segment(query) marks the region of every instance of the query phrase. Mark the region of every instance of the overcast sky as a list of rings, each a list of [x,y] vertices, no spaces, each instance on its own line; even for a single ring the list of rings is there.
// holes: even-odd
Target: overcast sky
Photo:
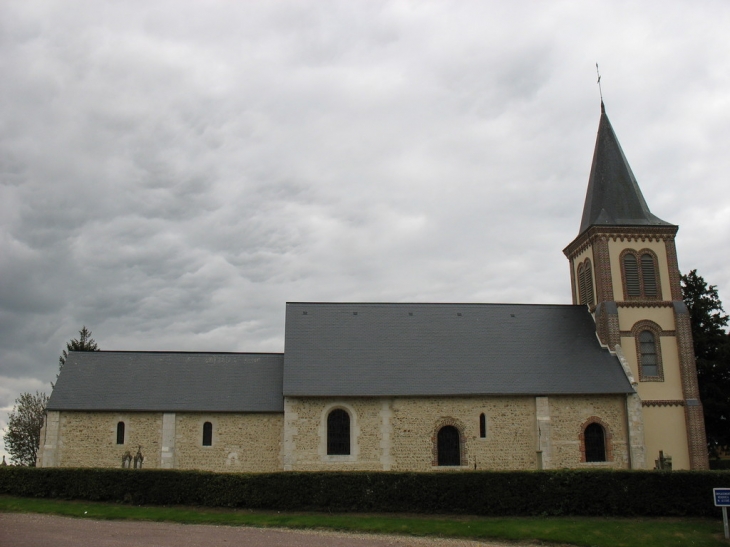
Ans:
[[[680,226],[677,243],[681,271],[696,269],[729,300],[730,172],[730,5],[727,1],[571,2],[210,1],[0,1],[0,424],[0,428],[21,391],[50,391],[61,351],[85,324],[103,350],[283,351],[286,301],[375,301],[571,303],[569,269],[562,250],[578,233],[600,112],[595,63],[600,65],[606,110],[653,214]]]

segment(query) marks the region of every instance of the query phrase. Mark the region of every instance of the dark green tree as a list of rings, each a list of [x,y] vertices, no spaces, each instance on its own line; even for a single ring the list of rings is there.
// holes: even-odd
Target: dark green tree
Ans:
[[[715,285],[709,285],[693,270],[681,277],[683,299],[690,312],[694,349],[697,367],[700,395],[703,405],[709,454],[716,457],[721,450],[726,451],[730,448],[730,337],[726,331],[729,317],[725,313]]]
[[[59,358],[59,374],[57,374],[56,379],[58,379],[61,370],[67,360],[69,351],[100,351],[95,340],[91,336],[92,332],[82,325],[82,328],[79,332],[79,338],[70,340],[66,345],[66,349],[62,350],[62,354]],[[55,384],[51,381],[51,387],[55,389]]]
[[[35,467],[37,455],[40,444],[40,438],[48,396],[44,393],[35,392],[37,394],[23,393],[15,400],[15,404],[9,416],[4,438],[5,448],[10,455],[11,460],[17,465]]]
[[[59,358],[59,369],[61,369],[67,360],[69,351],[99,351],[97,344],[91,336],[92,332],[83,326],[79,333],[79,338],[67,342],[66,347]]]

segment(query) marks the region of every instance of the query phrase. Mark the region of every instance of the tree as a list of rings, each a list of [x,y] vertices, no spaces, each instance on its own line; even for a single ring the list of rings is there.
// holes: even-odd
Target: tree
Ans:
[[[79,339],[73,339],[66,344],[66,349],[62,351],[62,354],[59,358],[59,371],[63,367],[68,357],[68,351],[100,351],[95,341],[91,336],[92,332],[83,326],[79,333]]]
[[[44,393],[35,392],[37,394],[23,393],[15,400],[15,404],[9,416],[4,439],[5,448],[10,455],[12,461],[21,466],[35,467],[37,454],[40,444],[41,429],[43,425],[45,409],[49,397]]]
[[[717,457],[720,450],[727,451],[730,447],[730,336],[725,330],[728,324],[728,315],[724,314],[724,310],[715,285],[709,285],[693,270],[681,277],[681,282],[684,302],[689,309],[701,400],[703,404],[706,433],[710,455]]]

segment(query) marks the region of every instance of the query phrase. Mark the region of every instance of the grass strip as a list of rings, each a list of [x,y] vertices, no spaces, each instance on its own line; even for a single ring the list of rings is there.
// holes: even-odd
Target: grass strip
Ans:
[[[379,515],[307,513],[287,513],[183,507],[134,506],[118,504],[0,496],[0,511],[40,513],[82,518],[172,522],[186,524],[205,524],[306,529],[325,529],[337,531],[445,537],[482,540],[489,539],[554,542],[590,547],[729,547],[723,537],[722,523],[706,519],[673,518],[653,519],[644,518],[534,517],[491,518],[466,516]]]

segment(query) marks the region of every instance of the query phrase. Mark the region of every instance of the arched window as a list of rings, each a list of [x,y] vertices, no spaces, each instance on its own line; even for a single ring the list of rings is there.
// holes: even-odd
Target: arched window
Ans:
[[[640,358],[641,370],[642,376],[650,376],[654,377],[659,376],[656,344],[654,334],[648,330],[644,330],[639,335]]]
[[[327,421],[327,455],[350,455],[350,416],[344,409],[335,409],[328,414]]]
[[[638,372],[638,380],[641,382],[664,382],[664,377],[661,345],[660,341],[663,334],[662,327],[653,321],[647,320],[641,320],[634,324],[630,332],[635,339],[636,355],[636,360]]]
[[[486,417],[484,413],[481,413],[479,419],[479,426],[480,438],[486,438]]]
[[[117,425],[116,434],[116,444],[121,445],[123,445],[125,440],[125,424],[123,421],[119,421]]]
[[[627,299],[632,298],[647,298],[652,299],[661,298],[659,282],[657,272],[657,266],[656,257],[653,252],[647,249],[638,252],[634,250],[629,249],[622,252],[622,258],[623,272],[625,287],[625,296]]]
[[[213,426],[211,422],[206,422],[203,424],[203,428],[202,445],[205,446],[212,446]]]
[[[461,465],[460,435],[458,429],[453,426],[447,425],[440,429],[437,436],[437,448],[438,456],[437,458],[438,466],[457,466]]]
[[[588,462],[602,462],[606,461],[606,448],[604,428],[599,424],[594,422],[590,424],[585,428],[584,435],[585,461]]]

